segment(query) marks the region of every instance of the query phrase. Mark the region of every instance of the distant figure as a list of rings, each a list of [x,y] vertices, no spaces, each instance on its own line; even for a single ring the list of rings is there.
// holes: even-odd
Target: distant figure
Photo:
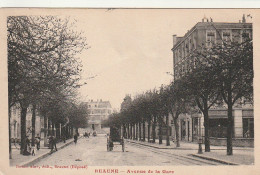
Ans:
[[[51,149],[52,151],[53,143],[53,136],[50,136],[49,139],[49,149]]]
[[[25,156],[31,155],[30,150],[30,141],[28,137],[29,136],[26,136],[25,145],[23,153],[23,155],[27,155]]]
[[[88,137],[89,139],[89,136],[87,132],[85,132],[84,135],[84,137]]]
[[[35,156],[36,152],[36,150],[35,146],[31,146],[31,155],[34,156]]]
[[[97,135],[96,131],[93,131],[93,136],[96,137]]]
[[[56,152],[57,150],[57,145],[56,147],[57,139],[56,137],[53,137],[53,150],[54,148]]]
[[[77,143],[78,136],[77,132],[74,136],[74,142],[76,146]]]
[[[63,142],[66,143],[66,136],[64,134],[63,138]]]
[[[35,136],[35,141],[37,149],[38,151],[40,148],[40,138],[38,133],[36,138]]]
[[[113,151],[113,149],[114,145],[111,137],[109,137],[109,151]]]

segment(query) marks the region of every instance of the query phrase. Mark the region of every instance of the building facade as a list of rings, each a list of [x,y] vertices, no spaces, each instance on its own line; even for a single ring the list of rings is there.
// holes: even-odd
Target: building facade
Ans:
[[[87,102],[88,110],[89,116],[88,114],[89,119],[88,122],[89,128],[98,132],[100,132],[102,127],[102,121],[106,120],[110,117],[109,116],[113,111],[112,107],[109,101],[102,101],[102,99],[95,101],[94,100],[90,100]]]
[[[172,50],[173,54],[173,63],[174,81],[180,78],[193,67],[197,64],[195,60],[192,56],[195,51],[202,48],[209,48],[214,44],[222,44],[225,42],[234,42],[241,43],[248,37],[252,39],[252,23],[246,23],[245,17],[243,16],[242,20],[237,23],[213,22],[212,19],[203,18],[202,22],[199,22],[193,27],[182,37],[173,36],[173,46]],[[243,139],[248,139],[248,144],[250,145],[244,144],[247,146],[252,146],[254,135],[254,124],[253,105],[242,100],[239,103],[235,105],[233,110],[234,126],[233,137],[238,140],[241,140],[237,142],[243,142]],[[191,141],[197,141],[200,134],[204,137],[203,117],[201,113],[192,113],[188,114],[182,114],[179,118],[180,140]],[[222,144],[221,139],[226,139],[227,123],[227,109],[225,105],[223,106],[213,107],[209,112],[209,119],[211,143],[218,145],[218,144]],[[174,140],[174,133],[171,134]],[[173,125],[172,127],[172,131],[174,131]],[[235,141],[233,145],[237,145]]]
[[[17,141],[19,142],[21,137],[21,111],[20,106],[19,104],[15,104],[17,105],[12,106],[10,110],[10,124],[11,138],[12,142]],[[43,122],[43,118],[42,116],[41,118],[36,109],[35,126],[35,136],[39,136],[43,137],[43,128],[44,126]],[[26,135],[30,137],[28,138],[31,138],[32,130],[32,106],[29,106],[26,117]]]

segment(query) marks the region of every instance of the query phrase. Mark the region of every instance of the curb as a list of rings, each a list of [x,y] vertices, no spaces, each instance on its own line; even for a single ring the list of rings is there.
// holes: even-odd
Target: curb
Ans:
[[[37,157],[34,159],[28,161],[24,163],[22,163],[18,166],[30,166],[38,162],[42,159],[43,159],[52,154],[54,154],[49,151],[45,153],[44,153],[38,157]],[[74,142],[73,140],[72,140],[68,142],[63,145],[62,145],[58,148],[56,149],[59,150],[60,150]]]
[[[230,162],[217,159],[209,157],[197,155],[198,154],[190,154],[191,156],[203,159],[212,161],[227,165],[240,165],[235,163]]]
[[[151,147],[159,149],[170,149],[185,150],[197,150],[197,149],[183,148],[176,148],[178,147],[170,148],[172,147],[165,148],[161,148],[157,146],[145,144],[142,143],[129,140],[127,140],[128,142],[138,144],[145,146]]]

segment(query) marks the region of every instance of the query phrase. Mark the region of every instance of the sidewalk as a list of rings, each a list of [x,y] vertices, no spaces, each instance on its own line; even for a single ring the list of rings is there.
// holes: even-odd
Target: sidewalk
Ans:
[[[24,166],[28,166],[32,165],[38,161],[46,157],[51,154],[49,149],[48,148],[43,146],[43,141],[41,141],[40,150],[37,150],[35,156],[29,155],[30,156],[25,156],[20,154],[20,150],[18,149],[14,146],[12,146],[12,159],[10,159],[10,166],[17,166],[15,165]],[[57,149],[59,150],[67,146],[72,143],[74,142],[73,138],[66,140],[66,143],[62,142],[57,143]]]
[[[231,156],[227,156],[226,153],[226,146],[215,146],[211,145],[211,152],[204,152],[204,145],[202,145],[203,150],[203,154],[198,154],[198,144],[194,142],[180,142],[180,147],[177,148],[175,144],[171,140],[170,145],[171,146],[166,146],[166,140],[163,140],[163,144],[159,144],[159,140],[157,138],[156,143],[149,143],[146,141],[141,141],[126,139],[129,143],[134,143],[159,149],[163,149],[172,150],[174,154],[175,153],[179,154],[183,154],[200,158],[213,161],[218,162],[229,165],[253,165],[254,163],[254,148],[242,147],[233,147],[233,155]]]

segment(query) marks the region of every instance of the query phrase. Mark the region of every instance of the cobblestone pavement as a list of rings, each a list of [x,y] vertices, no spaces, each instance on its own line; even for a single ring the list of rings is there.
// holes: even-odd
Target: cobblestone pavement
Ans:
[[[74,143],[65,148],[54,153],[53,154],[37,163],[36,165],[41,166],[45,165],[52,166],[68,166],[72,165],[105,166],[141,166],[145,165],[156,166],[182,165],[218,165],[219,163],[203,160],[189,156],[184,152],[172,153],[171,150],[159,150],[155,148],[150,148],[143,146],[130,143],[126,143],[126,152],[122,152],[122,148],[121,145],[115,145],[114,150],[110,152],[107,152],[106,145],[106,140],[107,140],[105,136],[97,136],[99,137],[81,138],[76,145]]]

